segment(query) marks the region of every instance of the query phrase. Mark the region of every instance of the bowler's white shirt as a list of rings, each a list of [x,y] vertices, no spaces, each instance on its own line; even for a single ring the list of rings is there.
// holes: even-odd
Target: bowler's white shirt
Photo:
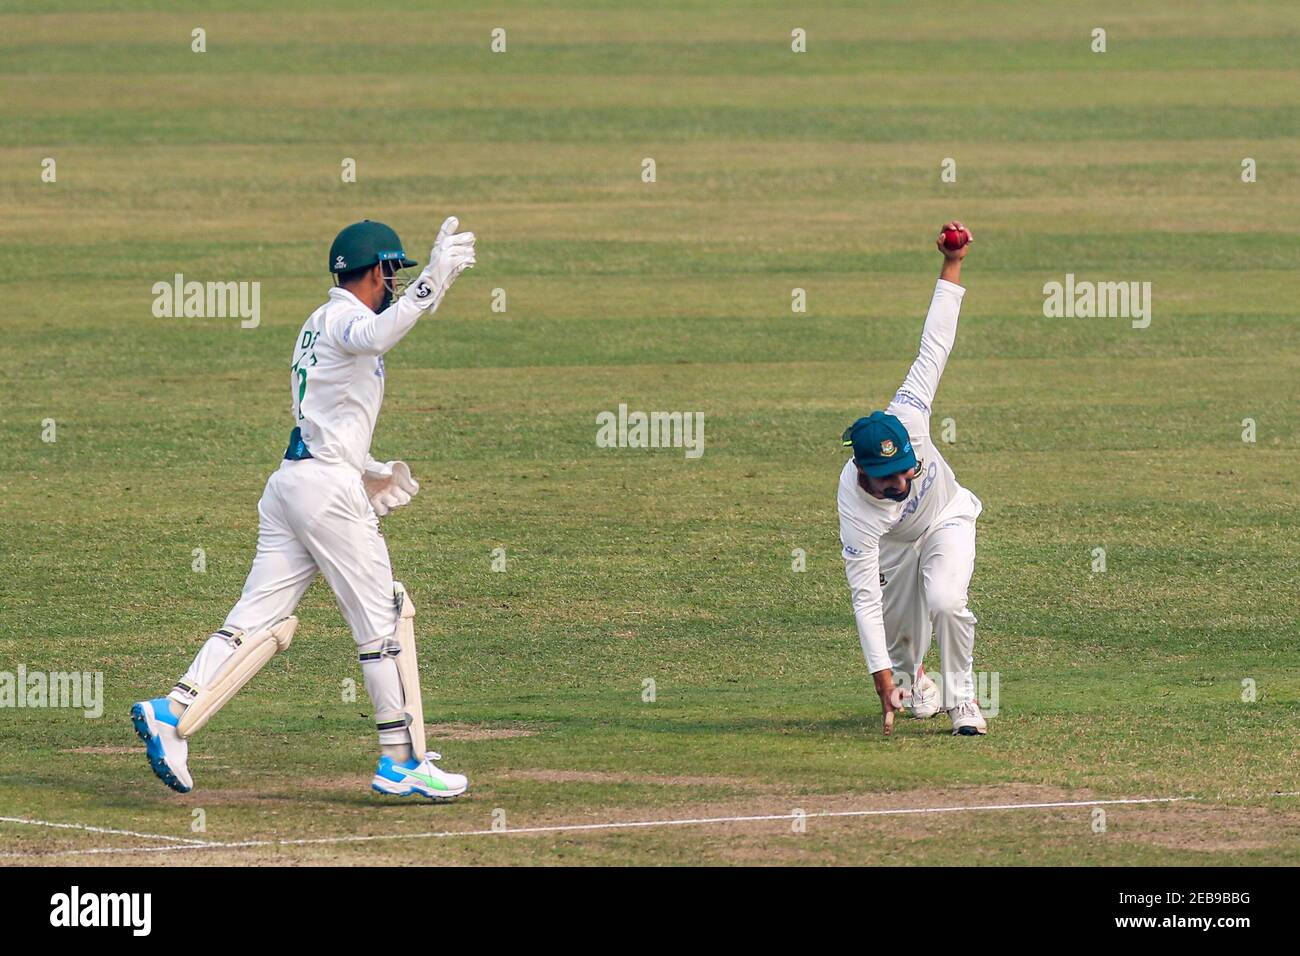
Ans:
[[[978,516],[982,506],[977,498],[956,482],[954,473],[930,438],[931,407],[941,376],[954,343],[964,288],[941,279],[937,283],[923,329],[918,355],[886,411],[898,417],[906,429],[922,472],[913,482],[906,501],[878,500],[859,487],[857,466],[850,458],[840,476],[838,498],[841,540],[857,627],[871,673],[891,667],[886,647],[879,565],[880,541],[916,542],[929,528],[958,515]]]

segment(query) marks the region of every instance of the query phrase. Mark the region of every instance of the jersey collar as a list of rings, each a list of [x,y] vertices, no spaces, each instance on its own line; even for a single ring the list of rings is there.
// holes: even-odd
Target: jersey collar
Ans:
[[[335,286],[330,289],[329,295],[332,300],[346,302],[364,309],[368,312],[373,312],[359,298],[349,291],[339,286]]]

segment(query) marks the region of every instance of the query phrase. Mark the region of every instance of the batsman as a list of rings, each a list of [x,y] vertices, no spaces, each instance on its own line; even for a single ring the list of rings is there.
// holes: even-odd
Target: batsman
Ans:
[[[969,583],[974,569],[976,521],[983,507],[977,497],[959,483],[930,436],[931,406],[956,336],[960,307],[966,290],[960,284],[961,267],[973,237],[959,221],[944,225],[936,245],[945,258],[922,331],[918,354],[888,407],[857,420],[843,433],[842,442],[853,451],[839,478],[838,505],[841,541],[859,639],[883,709],[885,735],[892,733],[896,711],[907,709],[914,718],[929,718],[946,709],[956,735],[970,736],[986,734],[987,726],[974,692],[973,659],[976,619],[967,606]],[[922,665],[933,636],[939,644],[942,687],[926,674]]]
[[[475,264],[475,238],[452,217],[442,223],[427,264],[413,281],[404,281],[401,270],[414,268],[393,228],[370,219],[347,226],[337,235],[329,251],[328,268],[336,280],[327,300],[303,324],[294,345],[289,380],[293,426],[282,462],[268,480],[258,505],[259,527],[256,554],[240,598],[167,696],[134,704],[130,716],[155,774],[174,791],[189,792],[194,785],[188,766],[188,742],[275,654],[288,648],[299,621],[292,613],[318,572],[327,581],[353,636],[376,720],[380,753],[371,788],[385,794],[446,799],[465,793],[468,778],[436,767],[441,755],[426,750],[411,597],[394,577],[378,518],[410,502],[420,487],[403,461],[378,462],[369,454],[385,386],[384,356],[426,315],[434,313],[458,275]]]

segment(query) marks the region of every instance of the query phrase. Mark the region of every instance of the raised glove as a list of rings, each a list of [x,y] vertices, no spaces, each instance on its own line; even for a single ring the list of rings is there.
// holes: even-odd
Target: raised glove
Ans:
[[[406,291],[405,296],[422,310],[435,310],[445,294],[460,273],[475,264],[475,237],[472,232],[456,233],[459,223],[455,216],[446,219],[439,231],[430,254],[430,262]]]
[[[363,484],[373,509],[378,516],[383,517],[393,510],[409,503],[419,489],[419,483],[412,478],[409,467],[405,462],[397,461],[382,463],[372,460],[363,474]]]

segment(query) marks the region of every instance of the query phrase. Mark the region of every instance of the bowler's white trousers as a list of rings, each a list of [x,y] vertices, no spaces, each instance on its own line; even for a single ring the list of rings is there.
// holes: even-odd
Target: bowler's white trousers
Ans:
[[[880,573],[884,582],[882,590],[883,617],[891,665],[900,686],[910,688],[930,646],[932,635],[939,645],[942,679],[939,683],[944,707],[949,709],[975,697],[973,654],[977,619],[967,606],[968,587],[974,569],[976,517],[970,514],[952,516],[940,521],[914,541],[896,541],[886,536],[880,540]]]

